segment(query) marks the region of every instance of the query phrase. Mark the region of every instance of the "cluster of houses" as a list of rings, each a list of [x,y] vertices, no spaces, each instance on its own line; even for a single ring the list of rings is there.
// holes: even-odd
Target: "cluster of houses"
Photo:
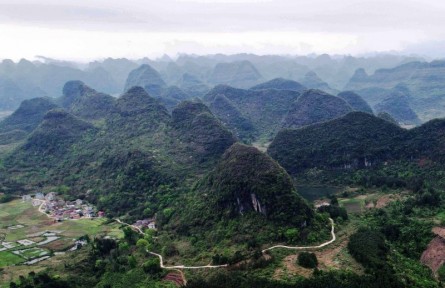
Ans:
[[[137,222],[133,224],[133,225],[140,228],[156,229],[156,224],[155,219],[151,218],[148,219],[140,220],[135,221]]]
[[[86,203],[82,200],[78,199],[74,201],[65,201],[62,199],[58,198],[56,192],[51,192],[45,195],[44,193],[39,192],[33,197],[30,195],[26,195],[22,196],[23,201],[32,201],[34,206],[38,206],[42,205],[41,210],[52,217],[56,221],[61,221],[71,219],[89,218],[104,217],[105,213],[101,211],[96,212],[96,209],[92,206]]]

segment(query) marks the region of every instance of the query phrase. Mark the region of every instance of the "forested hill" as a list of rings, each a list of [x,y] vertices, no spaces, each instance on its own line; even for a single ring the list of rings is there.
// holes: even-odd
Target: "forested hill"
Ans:
[[[288,128],[296,128],[320,122],[326,121],[337,118],[354,110],[352,108],[344,99],[329,94],[323,91],[315,89],[310,89],[303,92],[297,100],[290,104],[289,110],[283,122],[283,127]]]
[[[354,112],[348,114],[344,117],[320,124],[316,124],[298,129],[288,129],[280,131],[268,149],[268,153],[290,172],[295,173],[304,169],[315,167],[321,167],[344,168],[350,165],[361,167],[365,165],[365,156],[369,156],[367,160],[371,161],[375,158],[385,160],[391,157],[395,152],[396,137],[403,138],[405,131],[395,125],[366,113],[360,112]]]
[[[60,108],[48,111],[39,124],[39,117],[34,117],[36,128],[4,161],[5,168],[2,172],[3,188],[8,189],[8,179],[15,179],[17,186],[25,190],[37,186],[42,187],[63,185],[69,187],[70,197],[86,197],[86,191],[91,190],[87,197],[112,214],[141,213],[149,198],[164,185],[175,187],[180,179],[194,179],[218,161],[224,151],[236,141],[234,136],[215,118],[208,108],[201,103],[185,102],[172,111],[173,117],[158,100],[152,97],[141,87],[133,87],[120,97],[113,101],[101,121],[91,120],[90,114],[78,113],[79,117],[72,115],[69,108],[91,98],[101,97],[77,82],[71,84],[73,93],[68,93],[74,97],[73,105],[67,105],[67,111]],[[79,89],[90,93],[77,93]],[[156,210],[156,202],[153,207],[153,214]],[[96,108],[91,104],[90,112]]]
[[[268,149],[269,154],[291,173],[297,173],[312,167],[335,169],[357,168],[379,165],[396,160],[412,160],[427,159],[431,161],[443,161],[442,150],[445,144],[445,120],[433,120],[411,130],[405,130],[390,122],[367,113],[359,112],[352,112],[340,118],[327,122],[304,127],[300,129],[288,129],[280,131]]]
[[[282,167],[267,155],[252,147],[236,143],[225,152],[218,166],[199,183],[197,187],[201,194],[207,192],[206,201],[213,214],[228,217],[234,217],[251,212],[263,214],[266,218],[283,225],[292,225],[300,226],[311,219],[312,211],[302,198],[298,195],[290,177]]]
[[[287,240],[280,231],[291,229],[295,231],[301,231],[300,240],[306,240],[307,232],[321,229],[315,233],[325,230],[326,222],[316,217],[315,213],[310,206],[297,192],[292,179],[280,165],[266,154],[253,147],[238,143],[235,143],[225,152],[216,166],[197,182],[192,190],[181,203],[182,207],[173,217],[168,227],[182,235],[201,237],[205,235],[206,243],[230,242],[244,245],[248,239],[256,243]]]

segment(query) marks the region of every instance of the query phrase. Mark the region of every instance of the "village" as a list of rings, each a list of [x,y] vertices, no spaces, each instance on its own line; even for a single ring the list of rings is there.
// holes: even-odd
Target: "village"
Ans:
[[[105,211],[96,211],[95,207],[80,199],[73,201],[66,201],[57,196],[56,192],[50,192],[45,195],[43,192],[38,192],[33,196],[28,194],[22,196],[22,201],[31,201],[33,206],[35,207],[39,206],[40,212],[45,213],[56,222],[60,222],[66,220],[75,220],[85,218],[101,218],[105,217]],[[147,219],[138,220],[132,225],[141,229],[156,229],[156,223],[154,218],[149,218]]]
[[[56,194],[52,192],[46,194],[39,192],[34,194],[21,196],[21,199],[17,199],[1,204],[0,212],[0,269],[6,266],[33,265],[45,260],[51,261],[54,256],[63,255],[79,249],[88,243],[83,237],[88,234],[90,236],[100,235],[105,238],[120,238],[121,232],[118,223],[107,223],[104,211],[99,211],[92,205],[80,199],[73,201],[66,201]]]
[[[22,201],[31,201],[34,207],[39,206],[40,211],[47,214],[51,218],[53,218],[55,222],[59,222],[64,220],[75,219],[73,220],[84,218],[100,218],[105,217],[105,213],[102,211],[96,211],[95,207],[86,203],[82,200],[78,199],[74,201],[66,201],[58,197],[55,192],[51,192],[45,195],[45,194],[41,192],[37,192],[34,196],[30,195],[26,195],[22,196]]]

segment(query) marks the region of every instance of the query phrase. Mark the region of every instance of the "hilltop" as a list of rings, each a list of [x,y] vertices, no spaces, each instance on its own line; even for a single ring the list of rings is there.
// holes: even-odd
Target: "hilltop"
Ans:
[[[224,85],[218,85],[206,94],[203,99],[204,103],[208,104],[214,114],[232,131],[242,139],[246,140],[254,138],[251,135],[256,139],[260,138],[269,139],[279,130],[284,117],[287,113],[292,102],[296,100],[300,94],[296,91],[272,89],[262,90],[249,90],[239,89]],[[228,109],[237,116],[235,119],[227,116]],[[253,129],[249,128],[252,123]],[[222,102],[221,96],[225,98]],[[234,108],[238,111],[234,113]]]
[[[352,107],[341,98],[331,95],[320,90],[311,89],[303,92],[299,98],[292,103],[286,116],[283,123],[283,127],[288,128],[296,128],[304,126],[337,118],[352,111]]]
[[[339,92],[336,90],[331,88],[328,83],[327,83],[320,78],[315,72],[311,71],[308,71],[300,81],[301,84],[310,89],[316,89],[324,91],[327,93],[333,94],[337,94]]]
[[[399,123],[406,125],[417,125],[421,123],[420,119],[418,117],[415,112],[411,108],[409,103],[410,101],[410,96],[409,92],[401,90],[396,88],[395,88],[385,94],[387,96],[383,100],[374,106],[377,113],[385,112],[389,114]]]
[[[105,117],[114,111],[115,98],[106,94],[98,92],[85,84],[81,81],[68,81],[63,88],[63,95],[56,100],[59,105],[71,113],[83,119],[92,120],[97,120]]]
[[[243,88],[247,88],[252,86],[258,83],[262,80],[262,76],[257,70],[251,62],[245,60],[243,61],[238,61],[227,63],[218,63],[214,68],[210,75],[209,74],[208,82],[215,85],[218,84],[222,84],[229,85],[234,87]]]
[[[351,91],[345,91],[338,94],[337,97],[339,97],[346,101],[355,111],[367,112],[368,113],[373,114],[373,110],[372,109],[366,101],[359,95]]]
[[[197,161],[201,162],[217,158],[224,153],[225,150],[235,142],[235,138],[219,121],[204,104],[186,101],[182,103],[172,111],[172,124],[179,139],[187,144],[188,149],[192,151]]]
[[[268,156],[255,148],[237,143],[228,149],[224,154],[220,163],[198,186],[199,190],[208,193],[208,203],[216,215],[223,215],[227,217],[234,217],[251,212],[260,213],[268,219],[284,225],[291,225],[300,226],[311,218],[312,212],[303,199],[297,194],[290,177],[281,166]]]
[[[218,94],[209,105],[209,107],[216,116],[217,114],[219,118],[225,126],[232,130],[233,133],[240,139],[247,141],[252,141],[257,133],[256,129],[251,121],[247,118],[236,108],[236,104],[230,101],[227,97],[222,94]]]
[[[0,131],[4,132],[14,130],[22,130],[29,133],[35,129],[43,119],[44,115],[49,111],[58,107],[50,98],[32,98],[34,99],[25,100],[22,102],[18,109],[14,111],[11,115],[4,119],[0,124]]]
[[[160,75],[158,71],[157,71],[148,64],[144,64],[129,73],[125,86],[124,91],[126,91],[134,86],[138,86],[143,87],[146,91],[154,96],[160,96],[162,90],[167,87],[167,85]]]
[[[46,113],[38,127],[33,131],[24,144],[20,147],[11,155],[7,159],[7,165],[14,165],[22,167],[27,167],[37,171],[41,167],[51,167],[59,160],[64,157],[70,152],[70,147],[89,132],[96,131],[93,125],[74,116],[59,108],[60,109],[54,109]]]
[[[254,86],[249,89],[256,90],[271,89],[286,90],[290,90],[294,91],[301,92],[306,89],[306,87],[299,83],[295,81],[282,78],[276,78],[271,80]]]
[[[300,240],[305,241],[305,231],[309,231],[318,225],[325,226],[314,218],[315,214],[305,200],[297,193],[292,180],[285,170],[276,162],[267,155],[254,148],[236,142],[225,152],[217,165],[200,180],[196,184],[185,199],[186,203],[183,210],[176,212],[178,213],[168,227],[183,235],[193,235],[211,243],[230,240],[235,245],[243,244],[248,239],[252,239],[252,232],[262,236],[254,241],[275,241],[280,240],[295,241],[276,234],[278,225],[281,229],[294,229],[301,232]],[[231,231],[226,229],[228,222],[232,227]],[[222,234],[218,231],[228,231]]]

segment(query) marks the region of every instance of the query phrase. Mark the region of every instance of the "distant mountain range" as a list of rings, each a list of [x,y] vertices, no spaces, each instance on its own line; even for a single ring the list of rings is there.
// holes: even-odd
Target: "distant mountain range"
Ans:
[[[15,63],[10,60],[4,60],[0,64],[0,110],[13,110],[17,108],[22,100],[38,97],[58,98],[64,84],[68,81],[79,80],[96,90],[115,96],[119,94],[143,79],[138,80],[134,71],[140,71],[142,64],[145,70],[150,66],[152,76],[157,74],[157,80],[151,79],[154,83],[141,85],[176,86],[191,97],[201,97],[215,85],[224,84],[239,88],[247,88],[275,78],[282,78],[296,81],[309,88],[319,89],[329,93],[334,94],[341,90],[358,68],[364,68],[369,74],[380,68],[392,68],[404,63],[422,59],[388,55],[365,58],[349,57],[333,57],[326,55],[314,57],[259,56],[250,54],[238,54],[236,55],[210,55],[206,56],[180,55],[176,60],[166,57],[155,60],[145,58],[137,60],[119,59],[108,58],[102,61],[95,61],[86,64],[55,60],[42,57],[37,61],[32,62],[25,60]],[[160,92],[152,90],[153,96],[160,97]],[[164,103],[170,106],[175,102],[169,99]],[[133,76],[128,76],[133,70]]]
[[[355,91],[365,98],[373,106],[378,104],[384,100],[388,103],[387,96],[391,97],[394,89],[399,90],[396,97],[400,99],[400,93],[404,94],[407,103],[419,117],[423,121],[445,116],[445,92],[444,81],[445,61],[434,61],[429,63],[425,62],[412,62],[389,69],[380,69],[369,75],[362,69],[358,69],[346,86],[346,89]],[[414,115],[409,118],[415,119]],[[403,86],[403,90],[399,89]]]

